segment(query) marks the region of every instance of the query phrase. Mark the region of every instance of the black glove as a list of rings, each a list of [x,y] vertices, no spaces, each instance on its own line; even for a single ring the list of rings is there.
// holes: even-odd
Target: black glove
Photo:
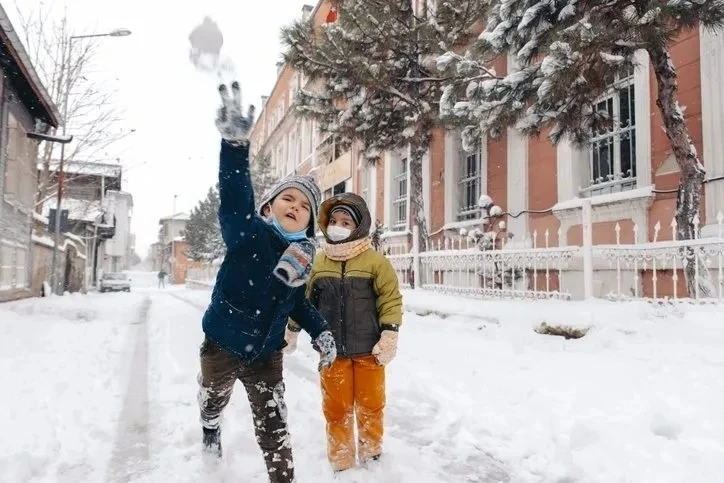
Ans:
[[[248,144],[249,138],[253,123],[255,108],[250,104],[247,116],[244,116],[241,111],[241,95],[239,83],[234,81],[231,86],[232,90],[232,96],[230,96],[227,87],[223,84],[219,86],[219,91],[222,101],[222,107],[218,110],[216,122],[216,126],[221,134],[222,138],[231,143],[241,145]]]

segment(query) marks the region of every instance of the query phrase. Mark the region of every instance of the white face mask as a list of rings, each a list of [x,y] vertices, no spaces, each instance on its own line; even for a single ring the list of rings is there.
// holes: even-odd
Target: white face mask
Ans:
[[[327,227],[327,237],[331,240],[336,242],[344,240],[350,237],[352,232],[350,229],[335,225],[331,225]]]

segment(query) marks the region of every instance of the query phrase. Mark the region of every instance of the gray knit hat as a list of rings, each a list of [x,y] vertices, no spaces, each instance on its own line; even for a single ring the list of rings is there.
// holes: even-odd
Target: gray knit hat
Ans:
[[[289,188],[295,188],[301,191],[309,200],[311,212],[310,223],[307,232],[307,236],[311,238],[315,237],[315,227],[317,220],[318,208],[322,197],[321,192],[314,178],[309,176],[291,174],[280,181],[266,193],[264,195],[259,205],[259,212],[263,217],[263,210],[264,206],[271,202],[283,191]]]

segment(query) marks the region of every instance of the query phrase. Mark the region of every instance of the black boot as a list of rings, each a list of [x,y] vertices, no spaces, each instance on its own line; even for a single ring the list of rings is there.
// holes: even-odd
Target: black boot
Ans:
[[[209,455],[214,456],[221,458],[222,454],[222,450],[220,434],[220,428],[210,429],[203,427],[203,447],[204,453]]]

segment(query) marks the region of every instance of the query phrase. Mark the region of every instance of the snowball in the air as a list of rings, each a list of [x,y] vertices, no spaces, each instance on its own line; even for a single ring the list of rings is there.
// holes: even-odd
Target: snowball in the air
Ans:
[[[224,41],[223,35],[218,26],[210,17],[204,17],[203,22],[199,25],[190,33],[188,38],[191,45],[190,47],[189,58],[196,68],[201,71],[212,71],[222,67],[226,70],[233,69],[232,65],[221,66],[220,53]]]
[[[220,30],[217,23],[207,15],[201,24],[194,28],[188,37],[192,47],[200,52],[218,57],[224,41],[222,32]]]

